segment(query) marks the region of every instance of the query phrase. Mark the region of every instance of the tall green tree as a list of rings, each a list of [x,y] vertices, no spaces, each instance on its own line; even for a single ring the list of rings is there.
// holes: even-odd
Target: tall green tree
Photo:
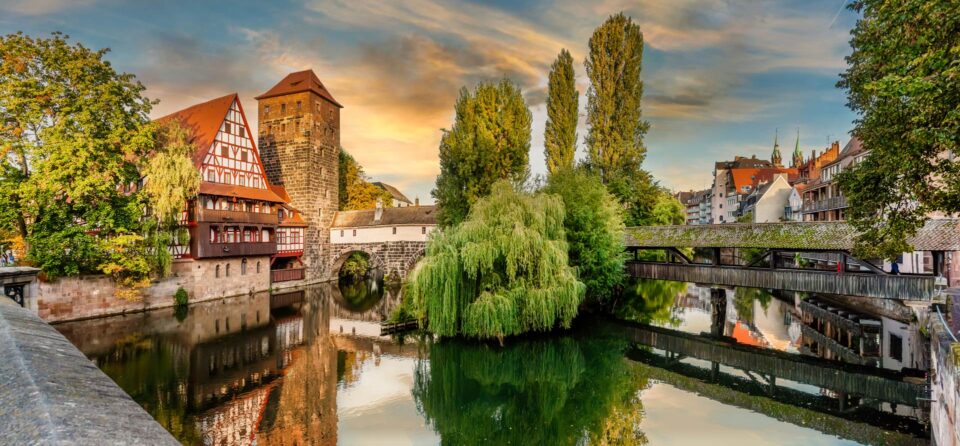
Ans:
[[[587,287],[587,299],[592,302],[604,304],[608,301],[615,287],[621,283],[624,277],[625,250],[624,245],[624,225],[620,203],[606,189],[597,176],[591,174],[582,169],[556,171],[550,175],[543,192],[561,197],[565,209],[564,224],[569,250],[569,264],[577,269],[578,277]]]
[[[460,336],[497,339],[532,331],[548,331],[558,326],[569,327],[584,297],[585,285],[576,278],[575,270],[568,265],[568,250],[564,229],[564,207],[558,196],[544,194],[532,195],[516,191],[508,181],[503,180],[493,185],[490,195],[477,201],[463,223],[437,233],[428,245],[426,255],[415,271],[407,290],[418,318],[428,323],[428,330],[441,336]]]
[[[472,204],[489,193],[493,184],[499,180],[523,181],[528,173],[528,162],[531,132],[531,114],[523,98],[520,88],[506,78],[497,83],[480,83],[472,93],[465,88],[461,89],[455,108],[455,121],[452,128],[444,131],[440,144],[440,157],[441,171],[432,194],[439,208],[438,223],[444,227],[456,225],[465,219]]]
[[[850,7],[862,15],[852,33],[852,54],[847,58],[848,66],[838,85],[847,90],[849,107],[858,114],[853,134],[870,153],[861,164],[839,175],[840,186],[851,203],[847,218],[860,232],[857,249],[860,256],[892,258],[911,249],[906,239],[920,228],[930,212],[960,213],[960,108],[960,16],[955,0],[857,0]]]
[[[578,106],[579,94],[576,89],[572,55],[566,49],[562,49],[552,66],[549,75],[547,105],[547,118],[544,137],[546,163],[548,172],[552,173],[560,170],[573,168],[577,136],[576,130],[578,118]]]
[[[597,170],[605,184],[618,175],[632,175],[640,169],[646,150],[643,144],[643,138],[649,127],[648,123],[641,119],[641,99],[643,88],[641,69],[643,46],[643,37],[638,25],[622,13],[610,17],[595,30],[589,41],[589,53],[585,62],[586,71],[591,83],[587,95],[587,115],[588,133],[586,137],[588,152],[587,164],[593,169]]]
[[[5,211],[0,212],[0,225],[14,228],[29,243],[28,256],[50,276],[94,272],[105,255],[99,247],[98,237],[138,226],[143,209],[133,204],[138,198],[121,192],[118,186],[139,181],[137,162],[153,144],[149,133],[143,130],[152,103],[143,95],[144,87],[130,74],[119,73],[103,58],[108,50],[93,50],[70,42],[66,36],[56,33],[49,38],[34,38],[18,33],[0,37],[0,202]]]
[[[390,193],[371,183],[365,173],[362,166],[347,152],[342,147],[339,153],[339,210],[355,210],[375,208],[377,200],[380,199],[384,207],[389,207],[393,205],[393,198]]]

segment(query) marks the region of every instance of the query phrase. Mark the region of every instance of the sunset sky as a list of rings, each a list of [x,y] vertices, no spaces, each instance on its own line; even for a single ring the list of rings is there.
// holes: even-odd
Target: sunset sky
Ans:
[[[589,35],[609,15],[623,11],[639,23],[645,38],[643,115],[651,123],[644,166],[664,185],[677,190],[710,186],[712,162],[738,155],[769,157],[775,129],[779,129],[786,160],[799,127],[802,151],[822,150],[829,138],[846,143],[854,116],[845,106],[845,96],[835,85],[849,51],[849,32],[857,18],[843,7],[845,0],[789,1],[654,0],[585,2],[573,0],[520,2],[415,0],[399,2],[331,1],[233,1],[5,0],[0,3],[0,34],[22,31],[38,37],[60,30],[90,48],[110,47],[108,58],[119,70],[135,74],[147,87],[147,97],[161,100],[151,115],[155,117],[235,91],[240,93],[249,120],[257,120],[254,96],[267,90],[288,72],[312,68],[342,105],[342,143],[372,177],[395,185],[409,196],[427,202],[437,173],[440,129],[452,125],[453,104],[460,87],[507,77],[521,85],[534,118],[530,160],[534,174],[545,172],[542,147],[548,68],[561,48],[569,48],[576,62],[582,116],[588,82],[583,67]],[[581,115],[580,142],[586,132]]]

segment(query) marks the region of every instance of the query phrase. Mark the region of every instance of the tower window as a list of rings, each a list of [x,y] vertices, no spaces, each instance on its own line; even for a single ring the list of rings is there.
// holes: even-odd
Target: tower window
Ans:
[[[302,108],[302,103],[301,101],[297,101],[296,103],[296,107],[299,112]]]
[[[269,115],[270,110],[270,106],[269,105],[265,105],[264,108],[264,113],[265,117]]]
[[[284,103],[282,104],[281,105],[281,112],[282,114],[285,113],[286,108],[286,104]]]
[[[281,124],[281,131],[280,129],[281,134],[284,134],[286,132],[285,127],[285,123],[283,124]]]
[[[355,238],[356,234],[356,229],[352,230],[352,234]]]

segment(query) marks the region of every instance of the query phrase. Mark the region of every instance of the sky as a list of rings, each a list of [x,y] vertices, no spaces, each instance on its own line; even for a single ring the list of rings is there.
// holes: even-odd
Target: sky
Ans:
[[[0,0],[0,34],[22,31],[36,37],[60,31],[88,47],[112,49],[106,57],[118,70],[133,74],[147,87],[146,96],[160,101],[150,114],[153,118],[232,92],[240,93],[248,119],[256,130],[256,95],[266,91],[289,72],[312,68],[334,97],[345,106],[341,114],[341,142],[373,179],[393,184],[410,197],[428,203],[439,170],[438,149],[441,132],[453,124],[453,106],[460,89],[506,77],[520,85],[533,115],[530,163],[533,174],[545,173],[543,142],[547,75],[561,47],[574,55],[581,112],[578,134],[578,159],[584,158],[586,92],[589,85],[583,66],[590,34],[610,15],[623,11],[639,24],[644,37],[642,114],[651,126],[644,140],[648,153],[643,165],[663,186],[676,190],[703,189],[711,185],[713,163],[739,155],[769,158],[776,131],[787,160],[798,134],[803,152],[822,151],[831,139],[846,144],[855,115],[846,108],[845,93],[835,86],[850,51],[849,34],[858,17],[843,6],[848,0],[761,1],[757,0],[660,0],[544,1],[410,0],[406,1],[322,0],[240,1]]]

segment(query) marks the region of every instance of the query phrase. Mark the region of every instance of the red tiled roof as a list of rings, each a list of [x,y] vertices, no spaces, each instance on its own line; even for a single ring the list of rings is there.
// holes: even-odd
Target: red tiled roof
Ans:
[[[795,182],[799,175],[799,170],[796,168],[736,168],[730,170],[734,185],[735,190],[738,194],[748,192],[742,189],[745,186],[751,186],[752,190],[761,182],[768,182],[772,180],[774,175],[778,173],[788,173],[788,182],[792,183]]]
[[[288,74],[287,76],[266,92],[256,97],[257,100],[290,94],[311,91],[329,101],[338,107],[343,108],[341,104],[335,100],[331,94],[325,87],[312,70],[306,70]]]
[[[270,189],[261,189],[234,185],[208,182],[202,181],[200,185],[199,193],[202,194],[242,198],[278,203],[284,203],[284,199],[279,196]]]
[[[427,205],[423,206],[391,207],[383,208],[380,222],[374,221],[376,209],[369,209],[337,212],[332,226],[338,228],[401,225],[437,225],[436,219],[435,206]]]
[[[190,107],[157,119],[156,122],[163,123],[177,118],[183,127],[191,133],[191,141],[196,147],[193,158],[195,166],[200,167],[204,158],[214,141],[223,121],[233,102],[239,100],[236,92]]]

